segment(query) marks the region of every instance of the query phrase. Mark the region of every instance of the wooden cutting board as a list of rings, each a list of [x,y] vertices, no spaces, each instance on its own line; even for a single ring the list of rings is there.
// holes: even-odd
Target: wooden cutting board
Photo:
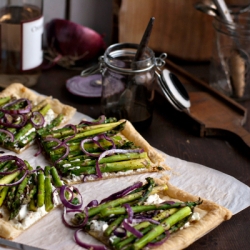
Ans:
[[[233,133],[237,135],[250,147],[250,133],[243,126],[246,120],[247,114],[247,110],[241,105],[230,98],[224,95],[210,87],[207,83],[195,77],[170,61],[166,59],[166,68],[176,74],[180,79],[184,79],[183,83],[187,90],[190,97],[191,105],[190,111],[188,114],[190,117],[200,124],[200,136],[223,135],[227,132]],[[193,86],[190,89],[190,86],[186,86],[185,82]]]

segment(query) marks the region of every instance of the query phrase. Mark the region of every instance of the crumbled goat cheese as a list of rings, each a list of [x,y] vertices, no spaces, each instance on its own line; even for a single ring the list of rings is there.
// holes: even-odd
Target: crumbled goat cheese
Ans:
[[[90,222],[90,229],[94,231],[104,232],[108,226],[108,225],[105,221],[101,221],[93,220]]]
[[[158,194],[154,194],[149,196],[144,204],[148,205],[155,204],[159,204],[165,201],[161,199]]]

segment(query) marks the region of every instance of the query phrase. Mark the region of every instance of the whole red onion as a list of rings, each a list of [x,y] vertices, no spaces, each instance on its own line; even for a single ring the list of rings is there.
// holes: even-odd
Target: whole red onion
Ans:
[[[85,62],[96,57],[105,50],[106,46],[102,36],[95,31],[89,28],[73,22],[63,19],[53,19],[48,23],[46,25],[46,38],[49,51],[48,52],[50,56],[52,61],[62,66],[69,67],[73,65],[77,62]]]

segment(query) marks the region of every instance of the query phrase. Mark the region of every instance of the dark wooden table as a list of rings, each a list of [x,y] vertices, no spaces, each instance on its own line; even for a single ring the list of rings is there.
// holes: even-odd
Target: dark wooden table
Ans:
[[[194,129],[193,121],[183,113],[176,111],[161,94],[157,94],[157,98],[155,98],[155,107],[151,126],[146,131],[140,131],[143,136],[151,145],[172,156],[188,161],[195,162],[220,171],[230,175],[249,186],[250,186],[250,149],[242,142],[236,138],[222,138],[212,137],[214,138],[199,137]],[[250,207],[233,216],[230,220],[225,222],[211,232],[195,242],[187,249],[216,249],[220,250],[243,249],[250,249],[250,239],[249,235],[250,221]],[[75,96],[69,93],[65,87],[65,83],[68,78],[79,74],[79,71],[67,70],[59,67],[55,67],[47,71],[43,71],[38,83],[33,89],[45,95],[51,95],[64,103],[75,107],[79,111],[96,119],[100,114],[100,99],[89,99]],[[208,64],[184,64],[183,66],[190,72],[206,80],[208,79]],[[248,117],[245,128],[250,131],[250,120]],[[246,108],[250,109],[250,101],[243,104]]]

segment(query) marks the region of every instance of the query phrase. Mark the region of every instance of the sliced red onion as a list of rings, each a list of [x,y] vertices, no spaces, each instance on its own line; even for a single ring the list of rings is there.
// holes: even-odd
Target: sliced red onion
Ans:
[[[51,137],[47,137],[43,140],[47,142],[50,141],[54,141],[58,143],[56,146],[52,147],[52,149],[55,149],[61,146],[62,142],[63,143],[60,139],[56,138],[49,136]]]
[[[153,243],[149,243],[145,246],[149,247],[153,247],[162,245],[169,237],[170,235],[169,231],[165,231],[166,237],[165,237],[161,240]]]
[[[42,148],[41,144],[39,140],[38,139],[36,144],[38,145],[38,149],[34,156],[36,157],[37,156],[41,154],[42,152]]]
[[[175,201],[165,201],[160,204],[167,204],[172,205],[176,203]]]
[[[62,220],[64,224],[68,227],[73,228],[78,228],[82,227],[82,224],[78,225],[74,225],[67,221],[66,216],[67,213],[78,213],[76,212],[82,213],[82,210],[78,209],[68,210],[67,209],[65,206],[64,209],[62,216]]]
[[[94,125],[96,125],[104,123],[106,117],[103,115],[101,115],[98,119],[98,120],[94,122],[92,120],[92,122],[84,120],[82,120],[79,124]]]
[[[117,153],[118,154],[134,153],[141,153],[145,150],[141,149],[109,149],[111,150],[107,150],[100,155],[98,159],[98,161],[99,161],[106,156],[112,155]]]
[[[132,223],[133,216],[134,214],[132,209],[130,205],[129,204],[125,204],[122,206],[124,206],[128,215],[127,221],[129,222],[127,223]]]
[[[2,133],[5,133],[9,138],[9,139],[12,143],[14,141],[14,137],[13,133],[12,133],[9,131],[4,129],[0,129],[1,134]]]
[[[12,128],[19,128],[23,127],[26,123],[27,122],[27,118],[26,116],[21,114],[13,115],[12,116],[9,114],[5,114],[0,120],[0,125],[1,125]],[[14,123],[13,120],[17,120],[18,119],[22,120],[18,123]]]
[[[113,140],[105,135],[106,134],[102,134],[98,135],[92,138],[89,138],[82,140],[80,145],[83,152],[87,155],[95,157],[99,157],[101,153],[97,154],[99,153],[91,153],[86,150],[85,151],[84,144],[88,142],[92,142],[96,144],[101,150],[105,151],[106,149],[102,147],[99,141],[100,139],[104,139],[110,142],[111,142],[112,146],[112,150],[113,149],[115,148],[115,144]]]
[[[79,229],[75,231],[74,236],[76,243],[82,247],[83,247],[89,250],[106,250],[108,249],[104,246],[98,245],[93,245],[82,242],[78,237],[78,233],[84,229]]]
[[[6,184],[0,184],[0,186],[9,186],[7,187],[15,186],[21,183],[27,175],[28,173],[28,171],[25,171],[24,175],[17,181],[12,183]],[[10,172],[8,173],[12,173],[14,172]]]
[[[87,206],[89,208],[98,206],[99,204],[97,200],[93,200],[90,202],[89,203]]]
[[[96,166],[96,171],[98,178],[102,178],[102,174],[99,166],[99,161],[106,156],[115,154],[116,153],[126,154],[127,153],[141,153],[145,150],[141,149],[109,149],[111,150],[107,150],[100,154],[100,156],[99,156],[95,166]]]
[[[140,223],[146,221],[156,225],[159,225],[160,223],[160,222],[150,218],[144,218],[146,217],[142,218],[139,218],[141,219],[136,218],[132,220],[132,223],[136,222],[134,223]]]
[[[128,219],[124,219],[123,223],[122,224],[125,229],[130,232],[138,238],[140,238],[144,235],[142,233],[133,227],[129,225],[128,221],[126,220]]]
[[[114,235],[121,238],[126,236],[126,230],[125,229],[121,227],[117,227],[117,228],[113,230]]]
[[[19,170],[21,171],[22,170],[26,170],[26,165],[23,160],[15,156],[9,155],[4,155],[6,156],[1,156],[0,158],[0,162],[9,161],[10,161],[14,160],[16,165],[17,165],[17,168],[15,170],[7,172],[0,172],[0,175],[6,175],[11,174]]]
[[[109,140],[112,144],[112,149],[115,149],[116,147],[114,142],[113,139],[112,139],[105,134],[104,133],[104,137],[108,142]]]
[[[68,145],[64,142],[63,142],[60,140],[56,138],[52,137],[48,137],[43,140],[45,141],[54,141],[58,143],[58,145],[57,145],[51,149],[54,149],[58,147],[58,146],[63,147],[66,149],[65,153],[60,158],[55,161],[55,163],[57,163],[68,156],[70,150]]]
[[[100,178],[102,178],[102,174],[99,166],[99,160],[97,160],[95,165],[97,177]]]
[[[71,139],[74,138],[77,132],[77,129],[75,125],[71,124],[68,124],[63,127],[65,128],[69,127],[73,129],[74,133],[74,134],[64,139],[64,141],[65,143]]]
[[[32,112],[32,114],[30,120],[32,124],[33,124],[35,128],[39,128],[43,127],[45,120],[43,115],[39,112],[37,111],[36,111]]]
[[[86,150],[85,151],[84,145],[85,143],[90,142],[95,142],[93,138],[89,138],[82,140],[80,144],[81,150],[87,155],[94,157],[99,157],[101,153],[91,153]]]
[[[64,185],[60,188],[59,196],[63,205],[68,208],[73,209],[78,209],[82,207],[82,203],[83,203],[81,194],[77,188],[75,187],[73,187],[73,191],[68,187],[68,186]],[[73,196],[72,192],[76,191],[77,191],[77,193],[80,197],[81,199],[80,204],[72,204],[71,202],[73,198]],[[71,194],[71,199],[69,200],[66,199],[65,194],[66,191],[71,193],[72,195]]]
[[[24,98],[19,98],[21,99],[17,99],[4,105],[0,108],[0,112],[1,111],[5,113],[12,114],[26,114],[30,112],[31,110],[31,104],[29,100]],[[27,104],[25,108],[16,110],[10,109],[5,109],[9,107],[10,107],[15,104],[19,103],[22,102],[26,102]]]
[[[141,182],[137,182],[132,185],[126,188],[111,195],[106,198],[105,198],[99,203],[101,204],[105,202],[120,198],[124,196],[130,192],[136,189],[141,187],[144,184]]]

